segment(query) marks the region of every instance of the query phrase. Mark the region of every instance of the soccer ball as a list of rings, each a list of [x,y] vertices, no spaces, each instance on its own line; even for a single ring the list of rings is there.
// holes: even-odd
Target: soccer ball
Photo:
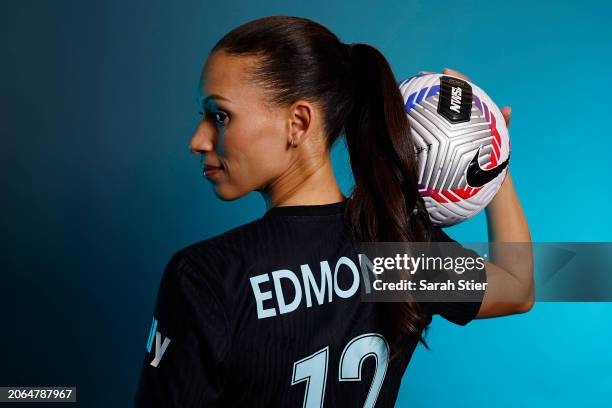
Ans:
[[[486,93],[474,84],[451,75],[435,74],[425,74],[409,78],[399,83],[417,152],[419,189],[433,224],[443,227],[457,224],[477,214],[490,202],[499,189],[507,173],[510,153],[510,140],[502,113]]]

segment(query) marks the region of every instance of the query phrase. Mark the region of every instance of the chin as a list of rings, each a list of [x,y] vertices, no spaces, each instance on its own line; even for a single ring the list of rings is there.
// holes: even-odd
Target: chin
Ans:
[[[232,201],[240,198],[244,196],[247,192],[238,191],[230,186],[221,184],[213,185],[213,191],[217,197],[224,201]]]

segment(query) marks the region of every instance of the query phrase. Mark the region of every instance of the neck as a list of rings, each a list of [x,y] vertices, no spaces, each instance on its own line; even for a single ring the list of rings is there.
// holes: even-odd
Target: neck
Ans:
[[[275,180],[264,190],[260,191],[266,203],[266,209],[279,206],[302,205],[318,205],[335,203],[346,199],[338,185],[334,174],[329,155],[325,155],[324,161],[315,166],[301,166],[299,162],[292,166],[281,176]]]

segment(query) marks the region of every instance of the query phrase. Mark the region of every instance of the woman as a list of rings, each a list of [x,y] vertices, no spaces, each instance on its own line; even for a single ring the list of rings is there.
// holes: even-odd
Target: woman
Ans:
[[[530,267],[516,271],[512,265],[486,264],[487,288],[480,302],[434,303],[361,303],[352,272],[357,261],[353,243],[363,241],[453,241],[438,228],[433,228],[417,188],[416,156],[401,95],[389,64],[380,52],[366,44],[345,45],[323,26],[303,18],[277,16],[258,19],[232,30],[215,45],[204,67],[201,84],[203,118],[191,141],[191,152],[202,155],[204,174],[222,200],[235,200],[254,190],[261,192],[269,209],[260,219],[177,251],[169,262],[162,278],[136,399],[137,406],[228,406],[295,407],[393,406],[404,370],[434,313],[462,325],[473,319],[525,312],[532,307],[533,291]],[[528,228],[509,175],[487,210],[491,236],[497,241],[530,242]],[[356,186],[347,200],[336,183],[329,157],[330,149],[341,133],[345,133]],[[504,303],[492,301],[503,297],[506,290],[521,294],[520,302]]]

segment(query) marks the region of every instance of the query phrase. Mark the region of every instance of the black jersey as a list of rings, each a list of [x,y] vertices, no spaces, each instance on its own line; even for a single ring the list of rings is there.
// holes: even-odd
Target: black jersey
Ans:
[[[379,303],[363,302],[351,271],[358,261],[349,229],[343,218],[345,201],[332,204],[273,207],[261,218],[217,236],[188,246],[176,252],[168,263],[162,277],[135,399],[137,407],[393,407],[405,369],[417,343],[415,339],[406,339],[404,350],[396,357],[390,358],[389,339],[385,338],[381,323],[385,317]],[[428,313],[438,314],[455,323],[465,325],[476,316],[480,306],[479,302],[428,303]],[[431,240],[452,241],[441,229],[436,228]]]

